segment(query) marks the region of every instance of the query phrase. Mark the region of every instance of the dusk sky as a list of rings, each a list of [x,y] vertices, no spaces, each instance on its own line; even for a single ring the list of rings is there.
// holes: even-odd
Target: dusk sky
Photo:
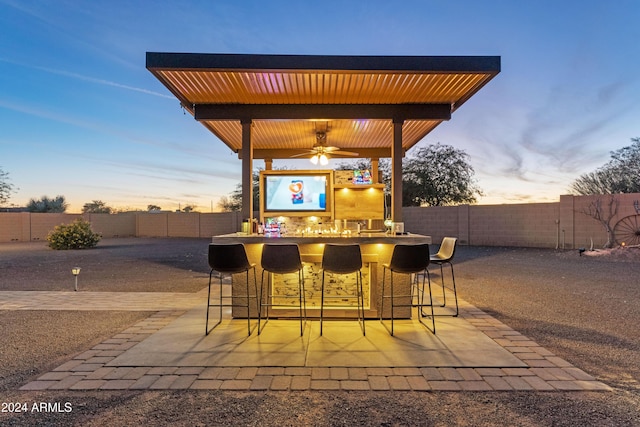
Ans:
[[[500,55],[502,72],[417,145],[443,143],[466,151],[484,195],[479,204],[556,202],[575,178],[608,162],[611,151],[631,145],[631,138],[640,136],[640,0],[445,1],[441,0],[365,1],[123,1],[119,0],[67,1],[0,0],[0,166],[18,189],[9,205],[24,206],[30,198],[65,196],[70,205],[68,212],[79,212],[85,203],[100,199],[113,208],[146,208],[150,203],[171,211],[189,204],[204,213],[216,208],[219,198],[228,195],[241,180],[241,164],[236,155],[188,114],[183,113],[176,98],[145,68],[145,52],[348,55]],[[274,167],[309,168],[309,162],[274,161]],[[264,167],[263,161],[256,161],[254,167]]]

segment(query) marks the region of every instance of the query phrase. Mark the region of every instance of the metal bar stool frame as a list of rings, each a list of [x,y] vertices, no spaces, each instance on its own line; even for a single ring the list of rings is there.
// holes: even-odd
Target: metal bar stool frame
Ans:
[[[304,284],[304,275],[299,246],[296,244],[265,244],[262,251],[261,262],[262,271],[261,276],[260,295],[259,299],[260,303],[258,315],[258,336],[269,321],[269,308],[277,306],[280,307],[290,307],[279,304],[275,304],[271,303],[273,282],[272,275],[281,274],[298,273],[298,296],[277,296],[280,298],[298,298],[299,315],[300,323],[300,334],[302,337],[307,318],[306,313],[306,298]],[[267,303],[264,299],[264,277],[265,271],[267,274],[267,288],[266,297]],[[262,307],[266,307],[266,315],[264,323],[261,328],[262,311]]]
[[[430,262],[429,249],[429,244],[421,244],[417,245],[395,245],[390,262],[387,264],[383,264],[383,275],[380,314],[380,322],[389,332],[391,336],[394,336],[394,307],[418,307],[418,321],[434,334],[436,333],[435,320],[433,309],[433,301],[432,297],[430,276],[427,268]],[[406,274],[413,275],[411,282],[409,295],[394,295],[394,274]],[[391,306],[391,329],[383,321],[385,299],[389,299]],[[385,296],[385,282],[387,269],[390,274],[390,294]],[[425,286],[425,279],[428,283],[429,293],[429,304],[424,304]],[[402,304],[395,304],[396,298],[407,298],[410,302]],[[431,317],[431,328],[421,319],[424,317]],[[424,314],[423,307],[431,307],[431,315]],[[422,283],[420,287],[418,280],[418,276],[422,276]]]
[[[254,283],[254,287],[256,298],[257,308],[259,309],[258,293],[256,277],[255,264],[249,262],[244,245],[239,243],[237,244],[221,244],[209,243],[208,259],[211,270],[209,276],[207,307],[205,331],[206,336],[222,322],[222,311],[223,307],[245,307],[247,310],[247,320],[248,336],[252,333],[251,325],[250,306],[251,296],[249,290],[249,271],[253,269]],[[246,295],[243,296],[223,295],[223,277],[226,275],[232,276],[234,274],[246,272]],[[214,270],[218,273],[220,292],[217,304],[211,304],[211,289],[213,274]],[[219,315],[218,322],[209,330],[209,317],[210,307],[219,307]],[[246,304],[235,303],[233,302],[226,304],[222,300],[233,299],[246,299]]]
[[[446,300],[445,285],[443,269],[443,265],[447,263],[450,267],[452,280],[452,289],[454,294],[455,304],[455,314],[450,316],[457,317],[459,314],[459,310],[456,285],[453,266],[451,261],[453,260],[455,253],[457,238],[453,237],[444,237],[437,253],[430,256],[430,263],[433,264],[439,265],[440,269],[442,287],[443,299],[442,307],[446,307]],[[450,314],[436,314],[439,316],[447,316]]]
[[[452,281],[452,288],[449,288],[453,291],[455,303],[455,314],[441,313],[434,314],[436,316],[448,316],[457,317],[459,314],[459,309],[456,284],[452,261],[455,253],[457,238],[453,237],[444,237],[437,253],[430,256],[430,264],[438,265],[440,269],[440,273],[443,301],[440,307],[446,307],[446,287],[444,279],[443,265],[448,264],[450,268]]]
[[[366,332],[364,312],[364,296],[361,270],[363,266],[361,252],[359,244],[344,245],[334,244],[326,244],[323,253],[321,270],[322,270],[321,302],[320,311],[320,336],[324,335],[323,334],[324,304],[326,298],[332,299],[337,298],[342,299],[353,298],[357,298],[357,303],[358,321],[364,336],[366,336]],[[356,296],[325,296],[325,273],[336,274],[356,274]]]

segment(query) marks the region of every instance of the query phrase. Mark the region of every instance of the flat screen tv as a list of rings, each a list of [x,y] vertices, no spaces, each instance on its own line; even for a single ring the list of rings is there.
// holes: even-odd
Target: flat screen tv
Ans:
[[[300,213],[325,213],[330,212],[329,190],[331,173],[323,172],[300,172],[290,171],[286,173],[273,173],[263,172],[263,205],[265,213],[289,213],[293,214]]]

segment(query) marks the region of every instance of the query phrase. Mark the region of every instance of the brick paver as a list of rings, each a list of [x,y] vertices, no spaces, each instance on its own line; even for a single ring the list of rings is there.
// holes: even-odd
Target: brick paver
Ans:
[[[310,388],[311,382],[311,376],[307,376],[303,375],[301,376],[292,376],[290,386],[291,390],[307,390]]]
[[[109,367],[105,365],[124,352],[170,323],[201,299],[192,294],[144,294],[126,293],[128,303],[122,305],[125,299],[116,297],[117,293],[91,293],[29,292],[29,298],[22,292],[0,292],[0,309],[75,309],[79,306],[109,310],[142,310],[159,311],[148,318],[108,339],[21,387],[21,390],[86,390],[207,389],[272,391],[289,390],[327,390],[426,391],[555,391],[611,391],[610,387],[514,330],[467,303],[460,301],[460,316],[529,366],[517,368],[392,367],[183,367],[171,366],[149,367]],[[78,303],[77,295],[81,295],[82,304]]]

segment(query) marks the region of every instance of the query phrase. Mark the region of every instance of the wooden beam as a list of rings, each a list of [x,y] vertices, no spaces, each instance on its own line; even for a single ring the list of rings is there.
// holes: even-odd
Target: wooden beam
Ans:
[[[358,157],[336,154],[329,154],[330,158],[350,159],[363,158],[391,158],[391,148],[345,148],[345,150],[356,152],[358,153]],[[292,156],[306,153],[309,150],[297,149],[253,149],[253,159],[290,159]],[[238,158],[243,160],[243,150],[237,150]],[[295,157],[297,159],[304,159],[312,156],[310,153],[308,157],[305,156]],[[405,156],[405,150],[403,148],[400,155]]]
[[[404,120],[449,120],[451,116],[451,104],[446,104],[194,104],[194,116],[197,121],[234,120],[283,120],[290,119],[294,120],[317,119],[335,120],[344,119],[381,119]]]

